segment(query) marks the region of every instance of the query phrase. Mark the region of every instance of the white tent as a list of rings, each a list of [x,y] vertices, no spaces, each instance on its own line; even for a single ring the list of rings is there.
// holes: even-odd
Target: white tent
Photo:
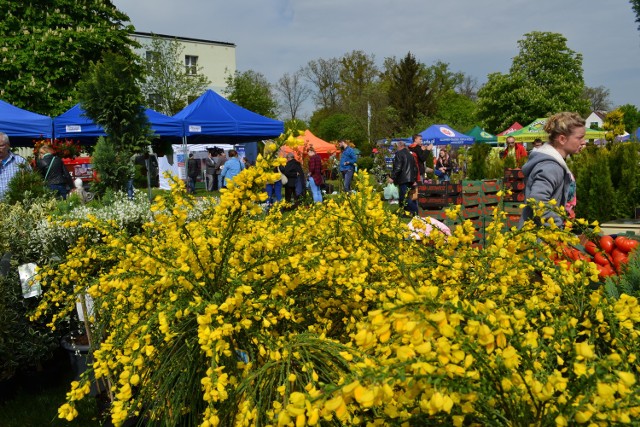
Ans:
[[[180,144],[172,144],[173,154],[168,154],[158,158],[159,176],[159,186],[161,189],[170,190],[170,183],[163,174],[167,171],[182,180],[186,180],[186,161],[189,153],[193,153],[195,158],[202,162],[201,167],[204,176],[205,167],[204,162],[208,155],[208,150],[217,147],[227,152],[236,146],[228,144],[190,144],[186,145]],[[239,156],[243,153],[237,148]]]

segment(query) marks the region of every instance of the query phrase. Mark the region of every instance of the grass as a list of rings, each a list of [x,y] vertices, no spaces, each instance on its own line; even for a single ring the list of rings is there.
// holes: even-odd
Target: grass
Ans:
[[[65,402],[65,396],[70,387],[70,382],[74,379],[71,371],[62,373],[52,382],[43,379],[36,375],[25,378],[23,375],[18,383],[16,394],[10,399],[0,403],[0,427],[41,427],[45,426],[88,427],[102,426],[102,422],[98,418],[97,404],[95,399],[87,398],[79,403],[77,407],[79,416],[71,422],[57,418],[57,408]]]

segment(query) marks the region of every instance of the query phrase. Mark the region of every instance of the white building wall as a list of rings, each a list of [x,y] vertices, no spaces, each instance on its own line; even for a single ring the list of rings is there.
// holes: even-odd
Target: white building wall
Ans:
[[[213,41],[158,34],[154,34],[159,37],[169,39],[175,39],[184,47],[181,60],[184,64],[184,56],[198,56],[198,66],[202,68],[201,72],[207,76],[210,82],[209,88],[224,96],[223,90],[227,87],[225,81],[228,75],[234,75],[236,70],[236,44],[230,43]],[[135,51],[137,54],[144,58],[148,49],[147,46],[151,44],[152,34],[136,32],[131,37],[143,46]]]
[[[594,112],[592,112],[585,120],[587,128],[591,128],[591,124],[593,123],[597,123],[600,130],[603,126],[603,120],[599,115]]]

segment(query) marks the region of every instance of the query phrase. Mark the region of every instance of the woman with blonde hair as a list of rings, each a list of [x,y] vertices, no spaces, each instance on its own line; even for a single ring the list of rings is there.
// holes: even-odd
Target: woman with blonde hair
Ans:
[[[566,157],[579,153],[585,146],[585,121],[578,113],[568,112],[563,112],[550,116],[543,129],[549,134],[549,141],[531,153],[528,161],[523,167],[523,172],[525,176],[525,196],[527,200],[532,198],[539,202],[549,202],[554,199],[557,206],[564,206],[570,218],[576,217],[574,210],[576,203],[576,180],[566,164]],[[562,227],[564,223],[561,217],[551,210],[547,210],[541,218],[533,218],[533,209],[528,206],[523,210],[520,222],[521,227],[527,219],[533,219],[538,223],[551,217],[557,226]]]

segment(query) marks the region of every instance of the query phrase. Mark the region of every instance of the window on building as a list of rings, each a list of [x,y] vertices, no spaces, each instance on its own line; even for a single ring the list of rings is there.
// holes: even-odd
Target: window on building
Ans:
[[[198,57],[196,56],[189,55],[185,55],[185,62],[186,74],[191,75],[196,75],[197,73],[197,63]]]
[[[599,127],[599,123],[597,122],[591,122],[590,124],[590,128],[593,129],[598,129]]]
[[[158,59],[159,55],[159,53],[154,51],[147,50],[145,53],[146,60],[149,61],[155,61]]]
[[[147,101],[149,108],[156,109],[154,110],[159,110],[161,106],[161,98],[159,94],[154,93],[148,95]]]

